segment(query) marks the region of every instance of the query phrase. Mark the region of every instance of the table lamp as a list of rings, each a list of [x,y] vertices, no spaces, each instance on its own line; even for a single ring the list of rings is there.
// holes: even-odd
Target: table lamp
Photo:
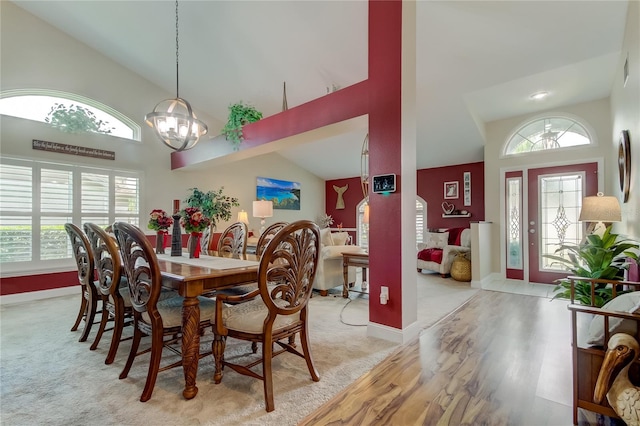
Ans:
[[[265,217],[273,217],[273,201],[260,200],[258,201],[253,201],[253,217],[259,217],[261,220],[260,236],[264,232],[265,226]]]
[[[249,225],[248,216],[247,212],[243,210],[241,210],[238,214],[237,221],[246,224],[247,226]]]
[[[603,192],[598,192],[596,196],[583,197],[582,206],[578,220],[581,221],[591,222],[587,230],[588,234],[595,234],[602,235],[607,227],[603,223],[621,222],[621,210],[619,202],[617,198],[613,196],[604,196]]]

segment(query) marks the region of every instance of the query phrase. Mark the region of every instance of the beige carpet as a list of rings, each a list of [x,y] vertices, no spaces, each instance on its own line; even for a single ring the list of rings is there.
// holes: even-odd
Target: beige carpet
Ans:
[[[106,334],[97,350],[89,351],[90,342],[77,342],[80,332],[69,332],[78,309],[79,297],[69,296],[2,307],[0,312],[1,328],[0,367],[0,424],[5,425],[246,425],[294,425],[391,353],[396,346],[390,342],[365,336],[367,327],[347,324],[367,324],[368,297],[352,293],[351,300],[332,295],[325,297],[314,296],[310,302],[312,354],[321,377],[320,382],[312,382],[303,359],[287,354],[276,357],[273,364],[274,374],[275,412],[267,413],[264,409],[262,382],[236,373],[226,368],[223,383],[214,386],[212,358],[208,357],[201,360],[198,372],[199,394],[189,402],[182,398],[183,377],[181,368],[160,372],[151,401],[139,403],[148,365],[148,357],[138,357],[127,379],[119,380],[118,376],[128,354],[129,342],[122,343],[114,364],[108,366],[104,364],[110,336]],[[418,321],[423,328],[431,325],[468,300],[477,290],[470,288],[469,283],[461,283],[434,275],[420,275],[418,281]],[[250,344],[229,339],[226,356],[230,358],[250,352]],[[207,334],[202,348],[208,348],[210,339]],[[163,360],[173,360],[174,355],[168,352]]]

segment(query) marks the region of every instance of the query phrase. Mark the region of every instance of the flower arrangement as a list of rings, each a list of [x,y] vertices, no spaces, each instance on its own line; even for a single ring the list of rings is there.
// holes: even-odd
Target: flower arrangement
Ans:
[[[173,220],[164,210],[158,209],[153,209],[150,214],[150,218],[148,224],[148,228],[157,231],[165,231],[173,224]]]
[[[191,233],[199,233],[206,229],[210,224],[210,219],[204,216],[202,212],[199,208],[192,207],[188,207],[183,210],[179,213],[181,214],[180,223],[184,228],[186,232]]]

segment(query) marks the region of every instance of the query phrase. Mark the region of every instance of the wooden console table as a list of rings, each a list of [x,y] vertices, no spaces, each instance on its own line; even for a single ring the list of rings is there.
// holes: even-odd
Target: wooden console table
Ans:
[[[364,252],[342,252],[343,260],[343,292],[342,294],[344,298],[348,298],[349,292],[348,266],[361,267],[362,269],[362,276],[363,284],[367,279],[367,274],[366,270],[369,266],[369,258],[368,253]],[[368,293],[363,291],[362,293]]]

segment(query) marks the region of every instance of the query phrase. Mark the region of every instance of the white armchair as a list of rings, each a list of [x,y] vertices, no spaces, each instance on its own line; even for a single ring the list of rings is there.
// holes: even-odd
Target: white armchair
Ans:
[[[320,291],[320,296],[326,296],[329,289],[343,285],[343,252],[359,252],[363,249],[359,246],[346,244],[349,237],[348,232],[341,232],[331,233],[329,228],[325,228],[321,230],[321,242],[320,255],[318,259],[317,269],[313,285],[313,288]],[[354,283],[356,278],[356,267],[349,267],[348,273],[349,283]]]
[[[458,244],[453,244],[452,237],[450,233],[453,229],[443,233],[427,233],[426,242],[417,244],[418,251],[417,268],[418,272],[422,272],[423,269],[433,271],[438,273],[443,277],[450,275],[452,263],[458,253],[470,253],[471,248],[471,232],[468,227],[461,231]]]

